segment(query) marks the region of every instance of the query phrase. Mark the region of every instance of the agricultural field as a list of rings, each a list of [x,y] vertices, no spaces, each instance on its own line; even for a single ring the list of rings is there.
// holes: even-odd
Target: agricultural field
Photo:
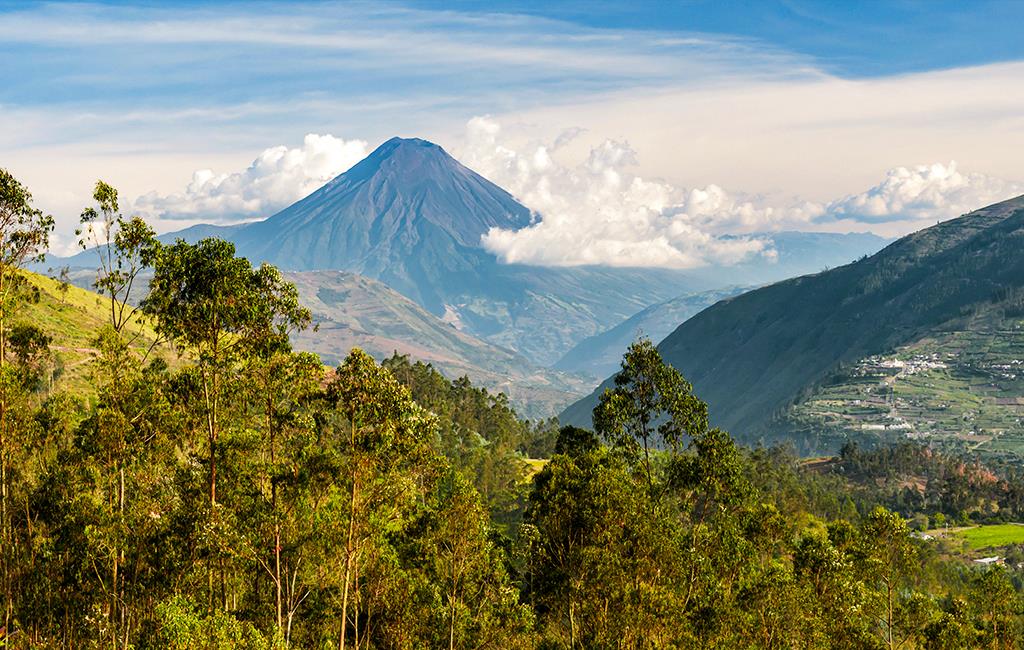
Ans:
[[[884,356],[870,357],[842,370],[822,385],[808,398],[791,408],[788,418],[799,428],[816,430],[837,439],[867,437],[924,439],[937,447],[973,451],[988,457],[1024,458],[1024,330],[1016,322],[1011,328],[985,331],[955,331],[928,338]]]
[[[977,550],[999,548],[1017,544],[1024,544],[1024,524],[1006,523],[973,527],[961,530],[952,535],[966,540],[971,550]]]

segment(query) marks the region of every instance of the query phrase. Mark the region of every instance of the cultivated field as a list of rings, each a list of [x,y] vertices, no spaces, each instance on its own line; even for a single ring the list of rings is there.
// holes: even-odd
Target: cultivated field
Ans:
[[[955,536],[966,539],[972,550],[1003,547],[1016,544],[1024,544],[1024,525],[1012,523],[1003,524],[987,525],[970,528],[957,532]]]

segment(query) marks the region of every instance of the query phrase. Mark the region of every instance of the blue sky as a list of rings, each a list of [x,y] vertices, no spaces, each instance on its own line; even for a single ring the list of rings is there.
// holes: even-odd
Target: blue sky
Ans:
[[[684,0],[643,3],[606,1],[552,2],[533,0],[521,2],[468,0],[459,2],[420,2],[415,5],[426,8],[456,8],[467,12],[488,13],[496,11],[524,13],[607,29],[668,30],[748,37],[814,58],[826,70],[849,77],[866,77],[1015,60],[1024,57],[1024,41],[1020,37],[1020,28],[1024,21],[1024,3],[1009,0],[968,2],[943,0],[803,1]]]
[[[786,228],[860,230],[899,234],[1018,191],[1024,178],[1017,153],[1024,144],[1024,43],[1016,32],[1024,22],[1024,2],[538,2],[416,2],[54,3],[0,2],[0,58],[8,63],[0,90],[0,162],[22,178],[68,233],[97,176],[115,184],[164,230],[196,222],[264,218],[392,135],[425,137],[439,142],[549,217],[541,231],[494,239],[512,256],[544,245],[558,263],[560,237],[594,219],[610,225],[587,255],[639,263],[648,248],[655,264],[697,264],[730,234]],[[603,195],[598,216],[571,208]]]

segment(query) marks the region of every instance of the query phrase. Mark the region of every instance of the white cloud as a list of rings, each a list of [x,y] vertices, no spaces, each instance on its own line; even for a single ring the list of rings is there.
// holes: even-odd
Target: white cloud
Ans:
[[[360,140],[345,140],[329,135],[307,134],[301,147],[291,148],[282,145],[265,149],[244,171],[218,174],[209,169],[196,170],[184,192],[164,195],[151,191],[135,200],[134,210],[158,220],[205,220],[211,222],[229,222],[268,216],[316,190],[326,182],[346,170],[367,155],[367,142]]]
[[[632,172],[639,160],[627,143],[605,139],[576,164],[561,164],[552,154],[582,132],[575,128],[557,136],[550,144],[537,140],[511,145],[517,133],[506,133],[495,119],[478,116],[469,121],[462,161],[509,191],[539,216],[534,224],[518,231],[493,229],[483,238],[483,245],[505,262],[551,265],[576,265],[649,266],[687,268],[713,264],[732,264],[755,255],[774,257],[770,237],[757,234],[785,229],[808,230],[880,230],[895,236],[1024,193],[1024,183],[1012,182],[984,174],[959,171],[955,162],[896,168],[887,172],[883,180],[865,191],[828,202],[737,192],[712,184],[688,190],[660,180],[646,179]]]
[[[880,223],[894,221],[922,221],[931,222],[955,217],[975,209],[1019,195],[1024,193],[1024,183],[1012,182],[984,174],[961,172],[954,161],[947,164],[938,163],[911,167],[900,167],[890,170],[883,181],[863,192],[845,197],[829,204],[826,216],[837,219],[849,219],[869,223]]]
[[[686,191],[662,181],[645,179],[629,171],[637,164],[636,155],[627,143],[607,139],[592,149],[586,159],[573,166],[558,163],[551,153],[580,132],[575,129],[559,135],[552,144],[534,143],[518,151],[504,141],[500,124],[488,117],[475,117],[467,125],[467,142],[462,161],[510,192],[542,218],[537,223],[516,232],[494,228],[483,238],[483,245],[506,262],[557,265],[600,264],[618,266],[653,266],[687,268],[713,263],[731,264],[753,255],[773,255],[769,241],[754,237],[720,237],[723,227],[746,222],[764,223],[783,216],[783,210],[755,204],[755,200],[732,195],[716,186]]]

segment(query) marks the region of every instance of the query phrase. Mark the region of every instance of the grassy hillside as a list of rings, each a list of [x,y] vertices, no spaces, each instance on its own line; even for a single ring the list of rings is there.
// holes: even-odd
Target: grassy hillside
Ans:
[[[97,294],[73,285],[68,286],[66,292],[61,291],[59,283],[51,278],[32,273],[25,273],[32,286],[38,289],[38,301],[23,303],[11,320],[11,324],[22,322],[37,325],[52,337],[51,349],[54,356],[56,375],[54,386],[71,390],[81,394],[91,391],[88,375],[91,361],[96,357],[95,338],[100,329],[110,321],[109,302]],[[148,349],[156,338],[155,332],[147,324],[134,321],[127,329],[129,334],[138,335],[132,344],[140,350]],[[161,347],[161,354],[169,355],[172,351]]]
[[[1023,197],[985,208],[902,238],[873,256],[830,271],[781,282],[716,304],[680,326],[658,346],[664,357],[693,381],[697,394],[709,402],[714,422],[747,439],[787,431],[787,408],[809,396],[839,370],[876,355],[884,355],[927,338],[960,331],[981,332],[999,338],[999,332],[1015,329],[1014,320],[1024,314],[1024,201]],[[596,394],[567,409],[564,415],[569,422],[587,422]]]

